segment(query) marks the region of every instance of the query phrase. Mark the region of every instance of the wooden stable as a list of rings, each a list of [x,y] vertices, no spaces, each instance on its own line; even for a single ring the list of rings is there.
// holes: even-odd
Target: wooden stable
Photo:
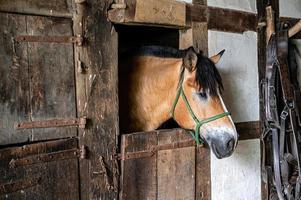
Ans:
[[[208,54],[208,29],[239,33],[250,30],[258,32],[259,77],[263,78],[265,63],[265,32],[264,28],[266,0],[257,0],[258,14],[206,6],[206,0],[195,0],[192,5],[170,0],[68,0],[41,1],[37,0],[1,0],[0,8],[0,80],[0,199],[118,199],[202,199],[210,199],[210,153],[208,149],[195,146],[189,135],[182,130],[161,130],[145,133],[136,133],[125,135],[119,134],[118,113],[118,58],[119,36],[114,25],[119,24],[130,29],[133,25],[162,27],[180,31],[178,48],[185,48],[191,44]],[[242,139],[259,138],[261,125],[259,120],[235,124]],[[273,0],[271,4],[278,13],[277,0]],[[294,23],[298,19],[288,19]],[[297,33],[296,38],[301,38]]]

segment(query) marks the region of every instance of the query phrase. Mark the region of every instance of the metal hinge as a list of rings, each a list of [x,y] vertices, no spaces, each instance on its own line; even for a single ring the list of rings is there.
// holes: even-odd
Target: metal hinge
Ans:
[[[10,168],[14,168],[22,166],[33,165],[35,164],[49,162],[61,160],[72,159],[76,158],[85,159],[87,156],[87,150],[85,146],[81,146],[80,150],[76,148],[65,150],[55,152],[39,154],[37,155],[30,156],[23,158],[13,159],[9,162],[9,166]]]
[[[83,38],[81,35],[75,36],[49,36],[31,35],[19,35],[14,38],[15,41],[20,42],[38,42],[55,43],[74,43],[78,46],[82,46],[83,42]]]
[[[56,119],[39,121],[25,122],[19,122],[15,123],[15,129],[24,129],[41,128],[47,128],[58,127],[73,126],[77,126],[80,128],[85,128],[86,122],[87,121],[86,117],[81,117],[83,118],[67,119]]]
[[[13,182],[11,183],[1,184],[0,187],[0,194],[6,194],[18,191],[24,189],[32,187],[39,184],[41,178],[39,177],[32,177],[34,178],[27,177],[25,180]]]
[[[154,155],[159,151],[164,150],[169,150],[183,148],[191,147],[195,147],[196,145],[195,141],[193,140],[188,140],[186,141],[176,142],[168,144],[158,145],[151,148],[147,150],[141,151],[132,152],[128,152],[123,155],[124,154],[119,154],[112,156],[112,159],[125,160],[135,159],[140,158],[150,157]]]

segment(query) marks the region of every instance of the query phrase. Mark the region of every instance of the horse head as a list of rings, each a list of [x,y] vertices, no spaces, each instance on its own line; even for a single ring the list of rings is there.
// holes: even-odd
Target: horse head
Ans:
[[[195,132],[195,138],[198,142],[199,137],[208,144],[217,158],[222,158],[230,156],[234,150],[237,144],[238,136],[233,122],[229,113],[226,108],[221,96],[221,92],[223,88],[221,77],[215,65],[220,59],[224,52],[224,51],[210,58],[208,58],[201,53],[199,54],[195,52],[193,48],[189,48],[184,53],[179,85],[178,86],[177,94],[172,108],[173,117],[181,127],[194,130]]]

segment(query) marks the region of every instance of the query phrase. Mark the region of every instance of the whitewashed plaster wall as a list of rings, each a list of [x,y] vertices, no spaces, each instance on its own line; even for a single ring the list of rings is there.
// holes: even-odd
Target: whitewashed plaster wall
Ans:
[[[224,82],[224,100],[226,105],[231,113],[235,122],[255,121],[259,120],[259,92],[257,42],[257,32],[246,32],[242,34],[220,32],[218,31],[209,31],[208,36],[209,55],[215,54],[221,50],[227,49],[218,65],[220,71]],[[231,157],[224,159],[218,161],[212,153],[211,158],[211,168],[212,200],[261,200],[261,177],[260,154],[260,139],[239,141],[238,146],[234,153]],[[208,5],[211,6],[239,10],[255,13],[257,12],[256,4],[256,0],[208,0]]]
[[[280,16],[285,17],[301,18],[301,1],[299,0],[279,0],[279,6]]]
[[[208,6],[217,7],[226,8],[230,9],[239,10],[256,13],[257,11],[256,5],[256,1],[254,0],[207,0],[207,2]]]
[[[261,185],[260,174],[260,140],[247,140],[245,141],[240,141],[235,152],[231,157],[220,160],[216,159],[212,154],[212,164],[211,166],[212,176],[211,180],[212,184],[212,200],[257,200],[261,199],[261,187],[258,187]]]
[[[227,107],[232,112],[232,117],[235,122],[242,122],[259,120],[259,97],[257,53],[257,34],[254,32],[246,32],[242,34],[229,33],[214,31],[209,31],[208,39],[209,41],[209,55],[213,55],[224,49],[226,50],[221,60],[217,65],[223,79],[225,89],[223,93],[224,100]]]

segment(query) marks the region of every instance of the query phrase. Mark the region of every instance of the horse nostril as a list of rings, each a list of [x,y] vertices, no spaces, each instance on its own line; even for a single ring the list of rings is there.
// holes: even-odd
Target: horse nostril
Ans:
[[[230,139],[227,143],[227,149],[232,149],[234,145],[234,139]]]

